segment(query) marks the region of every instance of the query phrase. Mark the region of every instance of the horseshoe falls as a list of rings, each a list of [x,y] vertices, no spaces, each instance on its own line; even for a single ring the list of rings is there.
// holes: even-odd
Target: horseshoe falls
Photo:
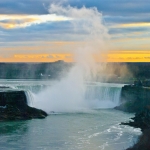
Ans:
[[[44,86],[44,90],[40,89],[42,90],[37,94],[34,94],[34,101],[35,107],[42,109],[48,112],[48,113],[53,112],[78,112],[83,111],[89,109],[109,108],[113,108],[119,104],[120,97],[121,91],[123,84],[112,84],[96,82],[85,82],[83,86],[78,88],[79,87],[70,87],[70,85],[63,84],[65,83],[60,83],[53,85],[45,87]]]
[[[113,84],[94,82],[96,83],[88,83],[86,92],[85,96],[88,101],[91,105],[92,106],[96,108],[112,108],[119,105],[120,98],[121,92],[121,91],[123,84]]]
[[[83,89],[82,93],[78,93],[79,91],[77,88],[76,90],[71,86],[69,86],[63,87],[64,83],[60,83],[43,80],[29,80],[17,81],[13,80],[9,81],[5,80],[1,80],[1,85],[10,86],[18,89],[22,89],[28,92],[27,96],[29,101],[32,106],[42,108],[49,112],[49,116],[45,119],[35,119],[26,121],[4,122],[0,122],[0,145],[1,149],[6,150],[6,149],[23,150],[27,149],[30,150],[38,149],[41,150],[78,150],[124,150],[133,145],[137,141],[138,137],[141,133],[140,129],[135,129],[131,127],[119,124],[128,120],[135,114],[129,114],[124,112],[118,111],[113,109],[113,107],[118,105],[121,91],[123,84],[119,84],[92,82],[85,82],[83,87],[78,88]],[[75,93],[72,93],[73,89]],[[73,96],[70,96],[71,93]],[[76,101],[74,100],[79,99]]]

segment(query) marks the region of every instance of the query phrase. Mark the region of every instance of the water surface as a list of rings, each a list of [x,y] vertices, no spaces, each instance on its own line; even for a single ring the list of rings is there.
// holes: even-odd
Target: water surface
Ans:
[[[6,150],[10,149],[13,150],[73,150],[123,150],[128,147],[132,145],[136,142],[137,138],[141,133],[139,129],[135,129],[127,126],[119,125],[121,121],[125,121],[129,119],[129,118],[134,115],[125,113],[111,109],[107,109],[103,110],[92,110],[84,112],[76,113],[71,113],[53,114],[49,115],[46,119],[35,119],[26,121],[8,122],[0,122],[0,145],[1,149]]]
[[[0,85],[4,86],[10,86],[14,88],[30,91],[31,94],[27,95],[28,97],[28,102],[33,105],[48,111],[51,114],[46,118],[41,120],[39,119],[35,119],[26,121],[8,122],[0,122],[0,149],[5,150],[73,150],[123,150],[135,143],[138,137],[141,133],[140,129],[136,129],[127,126],[119,125],[122,122],[128,121],[134,115],[115,110],[111,108],[119,104],[120,92],[123,85],[119,84],[112,84],[95,82],[91,82],[83,83],[85,89],[82,93],[78,87],[81,84],[77,84],[74,88],[71,83],[66,81],[60,82],[54,82],[47,80],[0,80]],[[39,98],[39,103],[36,102]],[[111,109],[105,109],[110,107]]]

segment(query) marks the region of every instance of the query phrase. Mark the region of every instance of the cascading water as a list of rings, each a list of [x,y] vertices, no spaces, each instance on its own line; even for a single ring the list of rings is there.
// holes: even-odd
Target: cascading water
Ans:
[[[68,47],[63,46],[64,50],[66,48],[65,53],[70,53],[74,55],[75,64],[64,78],[62,75],[61,81],[49,84],[50,80],[43,83],[40,81],[33,82],[32,80],[24,82],[14,80],[12,83],[13,84],[20,89],[31,90],[33,93],[33,105],[32,102],[32,96],[27,94],[28,104],[44,110],[50,113],[51,111],[60,112],[69,112],[80,111],[96,108],[112,108],[118,104],[122,85],[107,84],[94,82],[85,83],[85,81],[94,81],[98,78],[93,79],[97,75],[99,76],[103,74],[98,69],[94,60],[99,60],[99,56],[98,58],[92,56],[98,56],[101,52],[107,50],[106,46],[111,44],[107,40],[109,37],[107,28],[103,24],[104,21],[101,13],[96,8],[76,7],[66,6],[64,7],[59,4],[52,4],[49,8],[50,14],[68,17],[67,26],[60,24],[61,28],[65,27],[64,30],[66,34],[62,34],[62,38],[56,35],[53,40],[58,41],[65,40],[66,43],[70,41],[76,41],[71,43],[72,47],[66,46]],[[37,120],[33,120],[25,122],[5,122],[0,124],[1,138],[0,143],[3,147],[3,149],[9,149],[13,147],[15,149],[59,149],[64,150],[68,149],[73,150],[79,150],[83,149],[90,150],[95,150],[99,149],[104,150],[126,149],[129,145],[134,143],[135,136],[140,133],[131,128],[125,127],[118,125],[123,121],[128,120],[131,116],[127,114],[113,110],[94,110],[87,113],[77,114],[79,113],[72,114],[64,113],[66,114],[53,115],[44,121]],[[53,50],[47,53],[62,53],[62,52],[52,47]],[[57,47],[61,47],[59,43]],[[52,68],[53,71],[58,71]]]
[[[73,7],[69,6],[65,7],[60,5],[52,4],[49,10],[50,14],[55,14],[59,16],[63,15],[69,18],[68,22],[71,30],[75,33],[82,33],[84,36],[75,36],[76,40],[78,44],[70,49],[73,56],[74,64],[73,66],[65,77],[62,76],[61,80],[55,83],[51,86],[49,86],[40,92],[40,91],[34,94],[34,106],[38,108],[42,109],[48,112],[53,111],[61,112],[76,111],[83,109],[100,108],[108,108],[116,106],[118,102],[120,92],[118,88],[111,88],[107,86],[102,86],[98,84],[91,86],[85,84],[85,81],[94,81],[96,76],[100,76],[102,72],[99,72],[98,64],[94,61],[97,59],[98,60],[100,59],[93,56],[100,56],[101,52],[107,50],[107,45],[109,45],[109,36],[107,27],[102,23],[104,23],[102,15],[95,7],[91,8],[87,8],[83,6],[82,8]],[[29,86],[30,90],[33,91],[37,87]]]
[[[34,101],[33,106],[44,110],[48,112],[48,113],[53,111],[56,112],[66,112],[77,111],[81,111],[84,109],[89,109],[108,108],[112,108],[118,105],[119,105],[121,91],[123,84],[119,84],[103,83],[95,82],[93,85],[92,81],[90,84],[84,83],[84,89],[83,87],[79,87],[80,90],[78,90],[74,82],[75,89],[73,89],[73,87],[71,83],[66,83],[64,82],[66,81],[62,82],[52,86],[53,85],[48,86],[48,84],[46,89],[45,90],[45,86],[43,86],[44,88],[37,94],[33,94],[34,99],[32,100]],[[33,91],[35,90],[32,86]],[[79,91],[82,90],[84,91]]]
[[[107,108],[112,108],[118,105],[119,105],[119,103],[121,91],[123,84],[102,83],[98,82],[83,82],[82,76],[78,75],[79,76],[74,77],[74,71],[76,72],[76,69],[67,77],[67,78],[59,82],[45,81],[32,81],[29,86],[29,84],[27,85],[23,83],[24,82],[15,85],[16,88],[21,89],[26,91],[26,95],[28,103],[28,105],[42,109],[48,112],[48,113],[52,111],[61,112],[80,111],[84,109],[88,109]]]
[[[80,74],[75,78],[74,76],[74,72],[72,72],[67,78],[62,80],[62,81],[57,82],[49,81],[33,81],[29,83],[31,84],[26,84],[23,82],[18,83],[20,84],[12,83],[11,83],[15,88],[26,91],[26,95],[28,103],[29,106],[36,107],[44,110],[48,112],[48,113],[52,111],[61,112],[80,111],[84,109],[89,109],[108,108],[112,108],[118,105],[119,105],[120,96],[122,87],[124,84],[103,83],[97,82],[83,82],[82,77]]]
[[[62,76],[61,80],[56,83],[52,86],[35,95],[35,107],[42,109],[48,112],[52,111],[63,112],[74,111],[78,111],[84,109],[90,109],[101,105],[99,99],[92,98],[92,101],[86,98],[87,93],[91,92],[87,92],[88,87],[85,83],[85,81],[94,81],[96,76],[101,74],[99,71],[98,64],[94,61],[99,58],[93,56],[101,56],[101,52],[107,50],[107,45],[109,45],[109,36],[107,27],[104,24],[102,14],[95,8],[87,8],[83,6],[82,8],[73,7],[69,6],[65,7],[61,5],[57,4],[51,4],[49,10],[50,14],[63,15],[70,18],[70,21],[68,21],[72,31],[76,33],[83,33],[83,36],[75,36],[77,44],[74,48],[72,47],[70,48],[74,62],[75,62],[73,66],[65,77]],[[104,106],[107,108],[109,105]],[[106,93],[105,95],[107,95],[107,91]],[[110,101],[110,99],[106,101]]]
[[[31,91],[27,90],[25,92],[27,100],[28,106],[34,107],[32,106],[34,106],[33,101],[33,93],[32,95]]]
[[[90,85],[85,83],[86,85],[85,97],[84,98],[89,105],[90,108],[112,108],[119,105],[120,99],[121,91],[123,84],[115,84],[115,85],[104,83],[106,84],[97,82],[97,85]],[[39,86],[33,85],[35,86],[21,86],[17,88],[26,90],[26,94],[28,101],[28,105],[33,106],[34,106],[33,101],[36,94],[43,91],[46,87],[50,87],[51,86],[41,85],[37,85]],[[35,102],[36,104],[36,101]]]
[[[57,149],[59,148],[63,150],[69,149],[76,150],[84,149],[89,150],[95,150],[99,149],[108,150],[125,149],[133,145],[136,141],[139,135],[141,134],[140,129],[135,129],[125,126],[120,125],[120,122],[124,122],[134,115],[111,109],[100,109],[90,110],[95,108],[109,108],[114,106],[118,104],[121,88],[123,84],[102,83],[96,82],[85,82],[79,86],[79,82],[78,82],[67,77],[64,81],[57,82],[45,81],[30,81],[30,85],[25,83],[29,81],[24,81],[17,83],[10,83],[6,80],[4,85],[6,86],[10,85],[21,90],[27,91],[26,95],[28,100],[28,104],[31,104],[31,106],[41,108],[51,113],[56,114],[49,117],[44,121],[38,120],[32,120],[25,122],[20,121],[12,122],[2,122],[0,126],[1,132],[1,145],[3,145],[4,149],[10,149],[13,143],[14,150],[18,148],[38,149],[39,147],[42,149]],[[77,109],[80,110],[76,113],[67,113],[69,109],[69,111],[73,111],[78,108],[81,108],[81,106],[87,109],[85,110]],[[55,113],[50,111],[60,112],[64,111],[66,113]],[[31,103],[33,94],[33,104]],[[81,81],[79,77],[77,81]],[[15,138],[15,142],[11,140]],[[89,110],[86,108],[92,108]],[[6,130],[3,130],[5,126]],[[80,111],[81,113],[77,113]],[[85,90],[83,88],[84,86]]]
[[[105,84],[105,85],[101,83],[97,84],[99,85],[88,85],[87,88],[85,96],[86,100],[87,99],[91,106],[93,105],[93,107],[98,108],[112,108],[118,105],[119,105],[120,98],[122,86],[124,85],[119,85],[118,87],[118,84],[111,86],[111,84]]]

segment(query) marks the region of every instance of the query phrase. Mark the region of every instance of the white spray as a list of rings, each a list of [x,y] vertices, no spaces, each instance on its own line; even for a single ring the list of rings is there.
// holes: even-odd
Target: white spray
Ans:
[[[83,7],[79,9],[70,6],[64,7],[57,5],[52,4],[50,7],[49,12],[52,14],[61,15],[72,18],[70,22],[72,25],[72,30],[74,30],[74,32],[82,32],[82,39],[81,38],[79,34],[76,38],[82,40],[82,46],[81,44],[77,49],[73,50],[75,62],[76,62],[75,66],[71,69],[67,76],[65,77],[60,81],[55,84],[51,87],[41,92],[35,96],[35,107],[42,109],[48,112],[52,111],[61,112],[76,111],[80,110],[84,108],[88,108],[90,107],[88,101],[86,101],[85,96],[86,88],[85,81],[91,80],[91,76],[92,78],[96,73],[96,67],[95,62],[92,56],[92,55],[96,53],[100,53],[101,51],[106,49],[105,43],[104,41],[109,37],[107,33],[107,29],[103,24],[102,18],[102,14],[95,8],[87,8]]]

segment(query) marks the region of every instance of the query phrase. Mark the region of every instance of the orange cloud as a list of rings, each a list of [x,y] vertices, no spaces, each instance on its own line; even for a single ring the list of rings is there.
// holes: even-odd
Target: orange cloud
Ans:
[[[134,27],[150,27],[150,23],[146,22],[142,22],[140,23],[136,23],[122,24],[117,26],[119,27],[126,28],[131,27],[129,28]]]
[[[110,51],[107,55],[107,62],[150,62],[150,51],[146,50],[148,51]]]
[[[107,53],[97,54],[93,55],[93,56],[97,62],[150,62],[150,51],[110,51]],[[5,58],[1,56],[0,58],[0,62],[52,62],[60,60],[63,60],[67,62],[71,62],[74,61],[74,57],[73,54],[65,53],[67,54],[16,54],[10,57]]]
[[[16,54],[13,56],[14,57],[10,59],[10,61],[14,61],[25,62],[52,62],[60,60],[65,60],[63,61],[69,62],[73,61],[72,55],[70,54]]]
[[[11,15],[1,14],[0,17],[0,27],[7,29],[20,28],[22,28],[33,25],[34,24],[38,24],[47,22],[52,21],[50,22],[56,21],[54,22],[59,21],[73,20],[71,18],[63,16],[59,16],[55,14],[39,15]]]
[[[111,28],[128,28],[141,27],[150,27],[150,23],[148,22],[139,22],[135,23],[126,23],[122,24],[110,25]]]

